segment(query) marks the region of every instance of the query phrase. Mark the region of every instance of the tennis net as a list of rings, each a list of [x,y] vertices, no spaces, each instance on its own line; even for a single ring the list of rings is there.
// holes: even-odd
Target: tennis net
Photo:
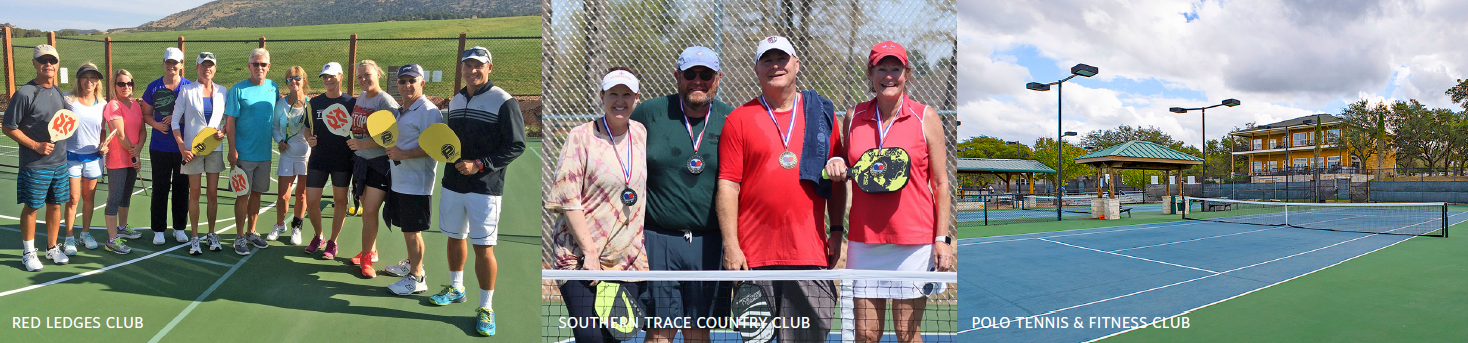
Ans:
[[[1187,198],[1188,205],[1195,210],[1184,214],[1183,218],[1218,222],[1295,227],[1300,228],[1385,234],[1439,236],[1446,238],[1449,224],[1446,203],[1304,203],[1264,202],[1207,198]]]
[[[788,341],[811,342],[856,342],[861,334],[881,334],[881,342],[897,342],[900,334],[917,335],[925,342],[956,342],[957,273],[841,270],[717,271],[634,271],[542,270],[542,342],[575,342],[577,331],[622,335],[626,342],[644,342],[652,329],[665,332],[682,328],[709,330],[710,342],[775,342],[780,335],[791,334],[799,337]],[[866,302],[857,297],[894,297],[914,300],[887,301],[881,331],[860,329],[876,327],[875,309],[864,313],[857,305]],[[688,306],[702,306],[710,310],[694,315],[672,312],[667,305],[675,302]],[[665,288],[681,283],[699,289],[703,293],[687,292],[681,294],[669,292]],[[587,285],[590,280],[627,280],[623,282],[600,281],[594,286]],[[685,337],[680,334],[673,342],[683,342]],[[897,302],[907,311],[895,309]],[[764,294],[754,293],[750,289],[758,289]]]

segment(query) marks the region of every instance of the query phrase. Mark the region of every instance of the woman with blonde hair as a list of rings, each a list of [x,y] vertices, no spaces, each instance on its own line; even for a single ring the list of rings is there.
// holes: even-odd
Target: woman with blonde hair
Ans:
[[[130,250],[118,236],[120,227],[127,226],[131,195],[140,169],[139,158],[147,132],[146,127],[143,122],[141,103],[133,98],[135,85],[131,73],[123,68],[113,73],[114,87],[112,93],[114,97],[103,110],[103,118],[107,124],[112,137],[106,144],[109,152],[106,156],[107,172],[109,178],[107,203],[104,215],[108,236],[106,249],[118,254],[127,254]]]
[[[196,59],[196,81],[180,86],[172,115],[171,132],[182,156],[183,164],[179,171],[188,177],[189,213],[189,225],[193,232],[188,241],[190,254],[197,255],[202,253],[201,244],[206,244],[209,251],[222,251],[219,237],[215,232],[218,203],[217,188],[219,174],[224,171],[224,154],[221,146],[211,151],[206,151],[202,156],[193,154],[192,143],[197,135],[206,127],[215,129],[214,139],[223,139],[225,135],[221,129],[225,115],[226,88],[212,81],[218,68],[216,56],[209,52],[200,52]],[[208,230],[202,241],[199,235],[199,199],[201,190],[207,194]],[[162,232],[156,232],[154,244],[162,244]]]
[[[76,255],[76,239],[73,235],[73,229],[76,225],[77,208],[79,204],[83,206],[80,237],[84,245],[89,249],[97,249],[97,243],[90,234],[90,226],[93,215],[94,199],[97,184],[103,173],[102,158],[109,151],[102,143],[106,132],[102,132],[103,111],[107,101],[102,93],[101,82],[104,76],[93,63],[84,63],[78,69],[76,76],[77,83],[72,92],[65,97],[66,104],[77,117],[77,127],[73,136],[68,139],[67,162],[70,179],[71,200],[66,204],[64,219],[66,234],[63,250],[66,255]]]
[[[308,127],[308,115],[311,111],[307,95],[310,91],[305,70],[299,66],[293,66],[287,71],[284,83],[288,91],[287,95],[277,100],[271,122],[273,139],[278,143],[279,159],[277,170],[279,202],[276,208],[277,222],[266,238],[273,241],[286,232],[285,219],[287,212],[294,208],[294,217],[290,224],[290,244],[299,246],[302,241],[301,231],[306,203],[307,158],[311,150],[306,138],[314,133]],[[295,203],[290,201],[294,193]]]
[[[391,182],[389,175],[390,164],[384,148],[376,143],[369,135],[366,126],[367,118],[374,112],[384,110],[392,112],[396,118],[400,106],[393,97],[382,90],[379,85],[379,80],[385,74],[376,62],[371,60],[363,60],[356,65],[356,81],[363,91],[357,96],[352,110],[353,122],[351,139],[346,140],[348,147],[354,151],[354,196],[360,196],[363,209],[358,213],[362,218],[362,251],[349,261],[359,266],[363,277],[370,278],[377,276],[372,263],[379,260],[375,242],[378,230],[380,208],[390,189]]]

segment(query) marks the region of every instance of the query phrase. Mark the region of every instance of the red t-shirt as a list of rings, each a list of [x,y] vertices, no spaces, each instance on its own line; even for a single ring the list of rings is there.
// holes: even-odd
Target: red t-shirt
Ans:
[[[896,119],[890,126],[881,145],[888,148],[903,148],[910,157],[909,179],[905,187],[894,193],[870,194],[853,187],[849,215],[850,241],[871,244],[890,244],[923,245],[934,243],[936,210],[931,183],[930,156],[923,126],[924,120],[938,120],[938,118],[924,118],[927,107],[904,96],[904,102]],[[879,143],[875,104],[873,100],[857,104],[847,119],[850,123],[849,142],[844,157],[848,165],[854,164],[866,150],[878,147]]]
[[[827,267],[826,253],[826,199],[817,196],[812,183],[800,181],[798,167],[787,169],[779,165],[779,156],[787,149],[782,143],[781,137],[794,115],[794,126],[789,137],[788,150],[800,157],[803,151],[805,123],[802,103],[797,99],[793,111],[774,112],[780,131],[759,99],[754,99],[730,112],[722,131],[719,146],[719,179],[740,183],[737,226],[739,243],[750,268],[777,265]],[[838,150],[840,142],[840,129],[833,125],[830,140],[833,152]]]

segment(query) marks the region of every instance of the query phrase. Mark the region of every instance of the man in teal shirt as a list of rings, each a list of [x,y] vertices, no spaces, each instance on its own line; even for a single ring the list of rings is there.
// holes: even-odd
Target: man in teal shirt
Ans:
[[[267,248],[268,244],[254,229],[258,218],[261,197],[270,185],[272,150],[272,135],[270,121],[279,93],[278,85],[272,80],[266,78],[270,64],[269,52],[261,48],[252,51],[249,61],[250,78],[230,87],[225,104],[225,130],[229,144],[228,159],[233,168],[242,168],[249,181],[249,194],[237,199],[235,208],[237,232],[234,248],[238,255],[250,255],[249,244],[259,248]]]
[[[719,138],[726,117],[734,108],[715,99],[721,74],[718,58],[713,50],[701,46],[686,48],[678,57],[678,70],[674,71],[678,93],[645,101],[636,107],[630,119],[643,123],[647,131],[647,208],[644,239],[650,270],[721,270],[723,243],[714,208],[714,194],[717,187]],[[728,316],[729,284],[720,282],[660,282],[649,282],[642,298],[649,317],[682,317],[707,318]],[[647,327],[649,342],[672,341],[679,329]],[[686,342],[708,342],[709,329],[683,328]]]

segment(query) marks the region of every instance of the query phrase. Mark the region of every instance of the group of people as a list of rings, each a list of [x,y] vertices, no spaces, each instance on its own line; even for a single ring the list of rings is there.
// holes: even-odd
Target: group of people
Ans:
[[[561,150],[553,184],[543,204],[560,214],[552,237],[553,268],[595,270],[815,270],[835,268],[846,239],[846,268],[909,271],[953,270],[955,250],[948,230],[951,219],[943,128],[934,110],[906,96],[913,68],[902,45],[888,41],[872,46],[865,66],[867,82],[853,85],[873,92],[873,98],[852,108],[843,119],[836,116],[833,104],[814,91],[797,89],[801,60],[788,38],[773,36],[760,40],[751,65],[761,94],[736,108],[715,99],[722,75],[720,61],[713,50],[699,45],[682,50],[673,73],[679,93],[641,101],[639,78],[630,70],[614,67],[599,83],[602,117],[571,129]],[[888,307],[900,342],[919,342],[920,324],[926,302],[919,284],[876,281],[854,283],[857,339],[874,342],[881,338]],[[729,287],[718,282],[658,282],[622,284],[642,298],[648,317],[728,317]],[[781,342],[824,341],[831,327],[837,292],[832,280],[757,282],[774,300],[775,317],[808,309],[819,313],[808,329],[777,329]],[[910,157],[909,183],[892,193],[847,192],[848,169],[869,149],[903,149]],[[558,286],[571,317],[595,317],[595,281],[564,281]],[[577,342],[615,342],[604,328],[574,328]],[[670,342],[679,329],[647,328],[647,342]],[[685,341],[708,342],[709,329],[683,328]]]
[[[525,135],[518,101],[488,80],[493,68],[491,52],[481,46],[467,49],[458,58],[464,82],[443,112],[423,94],[426,73],[420,65],[408,64],[396,70],[398,94],[407,106],[402,106],[378,84],[385,73],[372,59],[355,62],[355,82],[363,91],[354,97],[342,91],[343,67],[337,62],[326,63],[318,74],[326,91],[313,97],[304,67],[290,66],[282,84],[266,77],[271,67],[269,50],[253,49],[248,62],[249,78],[227,88],[215,83],[216,55],[202,51],[194,58],[195,80],[184,78],[185,53],[175,47],[164,50],[162,76],[137,93],[131,71],[113,71],[110,100],[101,89],[106,77],[90,62],[77,68],[75,90],[64,95],[55,83],[61,59],[53,45],[39,45],[32,54],[36,77],[13,93],[3,118],[3,132],[21,146],[16,200],[21,203],[22,263],[29,272],[44,268],[34,244],[37,212],[44,207],[47,227],[45,258],[64,266],[77,251],[77,241],[90,250],[99,247],[90,232],[94,191],[105,169],[108,176],[105,249],[121,255],[131,252],[125,240],[142,238],[128,223],[128,208],[143,161],[144,140],[152,133],[148,148],[152,185],[152,244],[166,245],[166,231],[172,229],[175,242],[187,245],[190,254],[224,250],[217,232],[218,176],[227,169],[242,171],[249,187],[234,203],[236,226],[232,249],[241,256],[270,246],[269,242],[288,235],[292,246],[304,242],[301,230],[307,213],[315,233],[303,251],[331,261],[338,255],[338,240],[347,212],[347,199],[361,202],[362,240],[362,251],[350,259],[364,278],[376,277],[378,214],[385,224],[402,228],[408,253],[407,258],[383,271],[401,279],[387,287],[393,294],[408,295],[426,292],[425,249],[420,232],[429,229],[436,170],[440,165],[418,146],[418,135],[431,124],[444,123],[462,139],[459,160],[445,164],[437,210],[439,230],[448,236],[449,285],[429,300],[437,306],[467,301],[462,272],[472,243],[481,298],[476,311],[476,331],[486,336],[495,334],[492,300],[497,267],[494,256],[506,169],[525,149]],[[264,193],[269,190],[273,154],[278,154],[276,224],[263,238],[255,229]],[[368,115],[387,110],[395,117],[399,131],[396,146],[384,147],[374,141],[367,128]],[[62,109],[73,111],[78,125],[72,138],[52,142],[47,127]],[[351,113],[350,137],[332,134],[323,111],[338,103]],[[322,228],[320,203],[326,181],[331,181],[335,205],[329,237]],[[195,144],[198,135],[210,135],[221,143],[211,151]],[[199,223],[201,192],[208,221]],[[74,224],[78,205],[83,206],[80,225]],[[293,206],[293,219],[287,224],[284,218]],[[65,236],[57,235],[62,224],[67,228]],[[201,237],[199,224],[208,225]]]

